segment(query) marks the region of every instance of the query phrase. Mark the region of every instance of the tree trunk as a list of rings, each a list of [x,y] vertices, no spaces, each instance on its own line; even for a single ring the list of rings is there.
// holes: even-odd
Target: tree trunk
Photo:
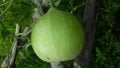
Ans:
[[[86,39],[85,46],[82,53],[81,53],[79,57],[78,55],[78,57],[75,61],[82,66],[80,67],[82,68],[89,68],[90,58],[91,54],[90,56],[93,47],[94,37],[95,37],[96,23],[98,18],[98,14],[100,6],[100,0],[87,0],[86,3],[84,16],[83,21],[83,25],[85,29],[86,35]]]

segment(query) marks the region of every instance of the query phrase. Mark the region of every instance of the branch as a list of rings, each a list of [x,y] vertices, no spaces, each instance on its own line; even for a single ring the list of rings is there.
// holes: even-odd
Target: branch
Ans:
[[[100,0],[87,0],[86,3],[84,16],[83,23],[86,33],[86,41],[85,46],[82,53],[81,54],[75,61],[79,64],[80,64],[82,68],[89,68],[90,58],[93,46],[94,38],[95,36],[96,24],[98,16],[100,5]]]
[[[7,67],[9,63],[10,55],[8,55],[3,62],[1,66],[1,68],[7,68]]]
[[[9,66],[10,68],[14,68],[14,64],[16,56],[17,47],[18,43],[18,39],[16,37],[14,40],[12,51],[10,61]],[[20,25],[16,24],[16,28],[15,35],[17,35],[20,31]]]
[[[38,9],[41,15],[45,14],[44,13],[42,8],[42,4],[38,1],[40,0],[34,0],[35,5],[37,5],[37,9]]]

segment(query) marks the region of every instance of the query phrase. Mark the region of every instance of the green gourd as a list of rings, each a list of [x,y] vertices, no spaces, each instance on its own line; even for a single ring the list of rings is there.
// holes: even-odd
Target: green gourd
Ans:
[[[32,31],[31,36],[31,40],[33,49],[37,56],[44,61],[49,62],[55,62],[71,60],[77,57],[80,53],[83,47],[84,43],[85,35],[84,30],[80,22],[71,14],[65,11],[62,11],[55,8],[51,7],[48,11],[35,25]]]

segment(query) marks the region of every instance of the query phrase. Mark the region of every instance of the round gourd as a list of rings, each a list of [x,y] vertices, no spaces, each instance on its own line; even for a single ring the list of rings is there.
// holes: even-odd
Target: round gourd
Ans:
[[[55,8],[50,8],[46,14],[36,23],[32,31],[31,38],[32,45],[33,49],[38,57],[43,60],[47,62],[52,62],[65,61],[73,59],[79,55],[81,51],[84,44],[84,32],[83,28],[80,23],[74,16],[67,12],[59,10]]]

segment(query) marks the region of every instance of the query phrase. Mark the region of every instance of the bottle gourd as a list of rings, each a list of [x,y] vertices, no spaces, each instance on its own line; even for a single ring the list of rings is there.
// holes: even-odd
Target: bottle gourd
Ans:
[[[79,21],[71,14],[65,11],[62,11],[55,8],[51,7],[45,15],[37,22],[33,28],[31,35],[31,37],[32,47],[37,56],[44,61],[49,62],[57,62],[71,60],[77,57],[80,53],[83,47],[84,43],[85,35],[84,30],[82,26],[80,21]]]

